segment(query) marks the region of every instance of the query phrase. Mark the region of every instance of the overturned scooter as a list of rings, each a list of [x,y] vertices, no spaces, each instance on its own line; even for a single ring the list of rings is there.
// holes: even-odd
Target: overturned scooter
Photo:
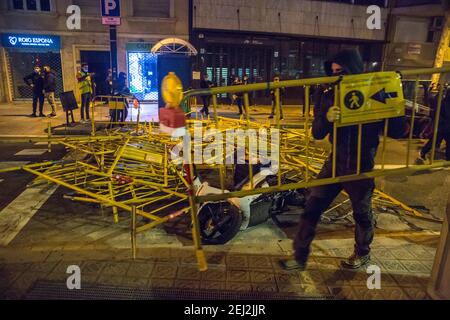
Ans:
[[[260,194],[252,195],[240,198],[233,197],[225,200],[208,202],[202,203],[198,210],[199,225],[201,237],[204,244],[225,244],[235,236],[239,231],[262,223],[287,210],[287,205],[300,206],[304,204],[305,198],[304,190],[290,190],[269,194]],[[256,163],[253,167],[253,188],[265,188],[276,184],[277,178],[271,171],[269,166],[264,166]],[[238,164],[235,168],[233,191],[246,190],[251,190],[251,184],[249,180],[249,168],[248,164]],[[213,187],[206,181],[202,182],[198,174],[194,181],[197,196],[202,196],[210,194],[218,194],[222,193],[222,189]],[[232,190],[225,190],[226,193]]]

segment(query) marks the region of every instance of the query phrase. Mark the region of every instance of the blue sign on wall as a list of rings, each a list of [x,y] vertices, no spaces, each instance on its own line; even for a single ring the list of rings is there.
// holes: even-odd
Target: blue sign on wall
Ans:
[[[12,48],[30,48],[51,49],[55,49],[59,50],[61,46],[60,36],[47,35],[15,34],[1,34],[1,42],[3,47]]]
[[[101,0],[102,17],[120,17],[120,0]]]

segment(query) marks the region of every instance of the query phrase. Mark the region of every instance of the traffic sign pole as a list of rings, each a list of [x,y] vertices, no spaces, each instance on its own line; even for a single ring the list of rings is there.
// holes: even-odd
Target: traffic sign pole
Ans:
[[[109,25],[110,37],[110,66],[112,74],[112,89],[117,88],[118,71],[117,54],[117,25],[121,25],[120,10],[120,0],[101,0],[101,4],[102,24]]]
[[[112,73],[112,88],[116,88],[117,86],[116,85],[118,76],[118,72],[117,67],[118,69],[117,56],[117,29],[115,25],[110,25],[109,30],[110,28],[110,66]]]

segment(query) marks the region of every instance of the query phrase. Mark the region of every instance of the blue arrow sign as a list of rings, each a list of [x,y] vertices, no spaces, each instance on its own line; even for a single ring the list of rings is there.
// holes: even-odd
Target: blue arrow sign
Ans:
[[[386,93],[385,88],[383,88],[371,96],[370,98],[384,104],[386,104],[386,100],[388,99],[397,98],[398,96],[397,92],[387,92]]]

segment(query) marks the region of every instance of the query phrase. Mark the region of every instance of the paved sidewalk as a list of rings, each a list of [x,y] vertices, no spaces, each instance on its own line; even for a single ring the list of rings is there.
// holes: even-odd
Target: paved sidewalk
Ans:
[[[368,290],[366,284],[368,275],[365,270],[347,271],[340,268],[339,260],[353,252],[353,230],[347,220],[330,225],[320,224],[311,259],[307,272],[286,272],[279,267],[278,260],[291,254],[295,226],[280,228],[270,221],[241,232],[229,243],[223,246],[205,246],[210,270],[203,273],[198,272],[191,240],[187,236],[190,225],[185,223],[183,232],[182,224],[166,224],[162,227],[138,235],[138,260],[130,260],[130,221],[128,215],[121,213],[120,224],[113,224],[110,209],[102,212],[95,206],[62,199],[67,190],[58,188],[21,231],[6,247],[0,247],[0,297],[5,299],[51,297],[58,291],[61,298],[70,295],[65,288],[67,266],[76,264],[81,267],[83,289],[77,294],[97,294],[97,298],[108,298],[115,287],[125,291],[141,289],[148,293],[157,288],[181,296],[190,290],[197,290],[199,295],[214,297],[221,292],[236,292],[252,294],[254,299],[266,297],[315,298],[359,299],[428,299],[426,292],[441,227],[439,223],[429,222],[387,211],[378,215],[378,226],[372,253],[372,262],[381,268],[381,290]],[[408,204],[427,207],[434,216],[443,217],[448,191],[445,179],[449,172],[441,170],[428,174],[409,177],[390,177],[376,181],[382,189]],[[26,118],[0,106],[0,132],[18,133],[25,120],[46,129],[46,120]],[[398,141],[389,148],[389,164],[404,162],[405,141]],[[2,175],[0,181],[4,188],[11,188],[14,177]],[[268,107],[261,107],[260,119],[267,118]],[[22,211],[33,210],[30,203],[24,203]],[[233,107],[223,107],[223,113],[234,113]],[[7,161],[24,160],[12,155]],[[16,110],[26,111],[26,104]],[[293,115],[300,109],[291,108]]]
[[[110,212],[106,210],[103,214],[94,206],[62,200],[63,191],[58,189],[9,245],[0,249],[0,296],[5,299],[56,297],[51,285],[59,287],[59,298],[85,297],[93,292],[97,294],[97,298],[108,298],[112,288],[121,288],[151,290],[157,288],[168,290],[180,289],[189,290],[198,290],[198,294],[217,298],[217,293],[236,292],[250,293],[255,300],[271,294],[271,298],[313,299],[317,298],[356,299],[428,299],[426,288],[430,275],[439,235],[438,231],[425,230],[419,231],[410,230],[395,232],[378,229],[372,252],[372,263],[381,268],[381,290],[367,290],[368,275],[365,270],[351,271],[343,270],[339,263],[340,259],[349,256],[353,249],[353,229],[344,224],[319,225],[317,238],[313,244],[313,253],[306,272],[283,271],[278,264],[278,260],[291,254],[292,240],[295,227],[280,229],[271,221],[239,233],[231,242],[222,246],[205,246],[209,268],[207,272],[198,272],[191,240],[185,236],[189,231],[189,224],[185,223],[185,233],[179,228],[183,221],[138,234],[138,255],[135,261],[131,260],[129,216],[121,214],[120,224],[113,224]],[[64,288],[68,276],[66,272],[68,265],[78,265],[81,269],[82,290],[78,293],[69,293]]]
[[[60,104],[58,104],[57,111],[57,117],[53,118],[32,118],[28,116],[31,114],[31,102],[0,103],[0,137],[4,138],[13,137],[25,137],[47,136],[48,123],[51,123],[52,128],[56,128],[61,134],[65,134],[65,130],[66,117]],[[270,106],[250,106],[252,121],[274,122],[274,120],[269,120]],[[141,109],[140,121],[158,121],[158,110],[156,104],[142,104]],[[300,111],[300,107],[296,106],[285,106],[285,119],[283,123],[301,123]],[[219,105],[219,115],[225,116],[233,118],[238,118],[236,106]],[[68,132],[75,134],[90,134],[90,124],[78,124],[73,128],[69,128]],[[95,116],[95,120],[109,121],[108,114],[108,108],[106,107],[98,107]],[[128,120],[136,120],[137,115],[135,110],[130,107]],[[75,121],[79,122],[79,110],[74,110]],[[200,110],[200,106],[192,110]],[[211,117],[213,116],[211,107]],[[193,118],[197,118],[194,113]],[[202,117],[197,114],[197,117]]]
[[[51,118],[32,118],[28,116],[32,113],[31,101],[29,102],[20,102],[7,104],[3,103],[0,104],[0,137],[17,136],[46,136],[47,134],[48,123],[50,120],[51,126],[65,122],[65,116],[60,105],[57,108],[57,117]],[[48,114],[49,112],[44,106],[44,113]]]
[[[198,272],[193,248],[182,249],[166,247],[139,249],[138,259],[134,261],[130,257],[130,251],[122,249],[112,250],[89,249],[41,251],[37,250],[25,251],[14,248],[2,251],[0,290],[2,298],[11,299],[25,298],[33,296],[33,291],[44,280],[63,287],[69,275],[66,272],[68,265],[78,265],[81,269],[82,288],[109,286],[146,289],[150,288],[211,290],[211,297],[218,291],[251,292],[256,300],[259,292],[272,293],[274,298],[281,294],[289,294],[291,298],[382,299],[429,299],[426,290],[433,261],[435,236],[406,237],[393,243],[387,238],[378,238],[373,249],[372,263],[381,268],[381,290],[369,290],[366,285],[368,275],[365,270],[353,271],[344,270],[339,267],[339,257],[345,256],[352,251],[350,239],[333,240],[334,243],[340,242],[346,244],[332,248],[319,248],[323,241],[317,243],[307,271],[302,272],[281,270],[277,261],[286,255],[281,252],[274,254],[266,254],[256,250],[251,253],[228,251],[228,247],[206,249],[209,266],[208,272]],[[103,293],[99,298],[108,298],[108,293]],[[62,291],[60,299],[69,293]]]

